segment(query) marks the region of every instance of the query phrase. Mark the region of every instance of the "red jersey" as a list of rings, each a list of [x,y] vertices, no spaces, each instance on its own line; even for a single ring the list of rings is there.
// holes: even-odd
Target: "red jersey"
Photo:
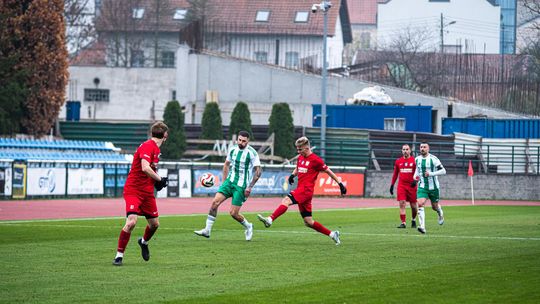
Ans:
[[[399,173],[399,181],[398,185],[405,186],[409,187],[413,180],[413,176],[416,169],[415,157],[410,156],[406,159],[402,157],[396,160],[394,166],[394,170],[391,184],[394,185]]]
[[[328,167],[321,158],[314,153],[311,153],[307,158],[301,155],[298,157],[297,166],[296,165],[298,180],[298,185],[295,191],[298,193],[313,194],[314,190],[315,183],[319,172],[327,169]]]
[[[132,165],[125,184],[124,193],[133,194],[145,194],[154,195],[154,180],[142,171],[142,165],[141,163],[142,159],[147,160],[155,173],[157,164],[159,161],[160,149],[154,141],[150,139],[140,145],[134,155]]]

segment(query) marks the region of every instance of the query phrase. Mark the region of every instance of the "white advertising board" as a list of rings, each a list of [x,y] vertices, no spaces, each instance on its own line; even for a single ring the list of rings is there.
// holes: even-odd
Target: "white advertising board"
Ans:
[[[69,195],[92,194],[104,194],[104,175],[103,168],[68,168],[68,185],[67,189]]]
[[[192,197],[192,193],[191,188],[192,186],[191,169],[180,169],[179,172],[179,197],[185,198],[189,198]]]
[[[66,187],[66,168],[27,168],[27,175],[28,176],[27,183],[27,195],[31,196],[34,195],[65,195]]]

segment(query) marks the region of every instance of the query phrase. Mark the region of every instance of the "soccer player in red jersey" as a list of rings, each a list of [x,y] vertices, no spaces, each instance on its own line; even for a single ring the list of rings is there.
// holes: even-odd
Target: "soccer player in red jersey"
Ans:
[[[294,204],[298,204],[300,213],[303,218],[305,225],[323,234],[328,235],[338,246],[340,243],[340,231],[331,231],[318,222],[314,221],[312,214],[312,199],[314,192],[315,181],[320,171],[324,171],[339,185],[341,194],[346,195],[346,187],[339,181],[337,176],[327,166],[321,158],[311,151],[310,144],[307,137],[300,137],[295,144],[299,155],[296,168],[293,171],[288,180],[289,184],[294,184],[294,176],[298,176],[298,187],[285,197],[273,213],[268,217],[264,217],[260,214],[257,215],[258,218],[268,229],[276,219],[287,211],[289,206]]]
[[[405,144],[402,147],[402,152],[403,156],[395,161],[393,175],[390,188],[391,195],[394,195],[394,185],[399,174],[398,190],[397,193],[397,199],[399,202],[401,224],[396,228],[406,228],[406,203],[409,202],[412,213],[412,220],[411,227],[416,229],[416,218],[418,211],[416,193],[416,182],[413,177],[416,169],[416,165],[414,157],[411,156],[411,150],[409,145]]]
[[[138,243],[141,248],[141,253],[144,260],[148,261],[150,257],[148,246],[148,242],[159,227],[158,212],[154,192],[154,186],[158,191],[167,186],[168,181],[166,177],[160,177],[156,172],[160,154],[160,147],[166,140],[168,136],[168,127],[162,122],[157,122],[151,126],[152,138],[141,144],[134,154],[132,165],[125,184],[123,194],[126,206],[126,222],[120,233],[116,256],[113,262],[114,266],[121,266],[123,262],[124,251],[129,241],[132,232],[135,227],[139,215],[144,215],[148,222],[143,237],[138,239]]]

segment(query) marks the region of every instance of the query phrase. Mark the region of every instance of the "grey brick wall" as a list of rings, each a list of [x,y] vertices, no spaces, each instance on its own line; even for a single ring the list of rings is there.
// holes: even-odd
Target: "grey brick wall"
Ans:
[[[540,200],[540,175],[475,175],[473,178],[475,193],[475,199],[520,200],[531,200],[535,201]],[[470,178],[465,174],[449,174],[439,177],[439,181],[441,185],[441,199],[470,199],[471,195]],[[389,188],[392,176],[392,172],[366,171],[366,177],[365,188],[366,197],[390,197]]]

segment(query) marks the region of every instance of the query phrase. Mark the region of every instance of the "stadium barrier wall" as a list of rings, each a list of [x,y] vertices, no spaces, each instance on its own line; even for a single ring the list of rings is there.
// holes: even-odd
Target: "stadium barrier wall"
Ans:
[[[0,195],[2,199],[93,197],[120,197],[131,165],[126,162],[31,161],[23,162],[16,162],[9,160],[0,160]],[[155,194],[158,198],[171,197],[212,196],[217,192],[222,179],[222,163],[201,163],[159,162],[158,175],[169,177],[169,186]],[[251,192],[255,196],[281,196],[287,194],[297,186],[288,184],[288,178],[295,167],[291,165],[263,165],[263,174]],[[354,196],[364,196],[364,175],[365,167],[333,167],[332,169],[348,188],[348,194]],[[321,174],[316,182],[315,195],[339,196],[339,186],[325,174]],[[216,176],[216,185],[212,187],[203,187],[199,180],[201,175],[208,172]]]
[[[475,199],[484,200],[531,200],[536,201],[540,200],[540,175],[490,174],[479,174],[473,176]],[[449,174],[439,177],[442,203],[446,199],[471,199],[471,187],[470,178],[465,171],[463,174]],[[376,171],[368,170],[366,173],[366,197],[390,197],[389,189],[393,172]]]

